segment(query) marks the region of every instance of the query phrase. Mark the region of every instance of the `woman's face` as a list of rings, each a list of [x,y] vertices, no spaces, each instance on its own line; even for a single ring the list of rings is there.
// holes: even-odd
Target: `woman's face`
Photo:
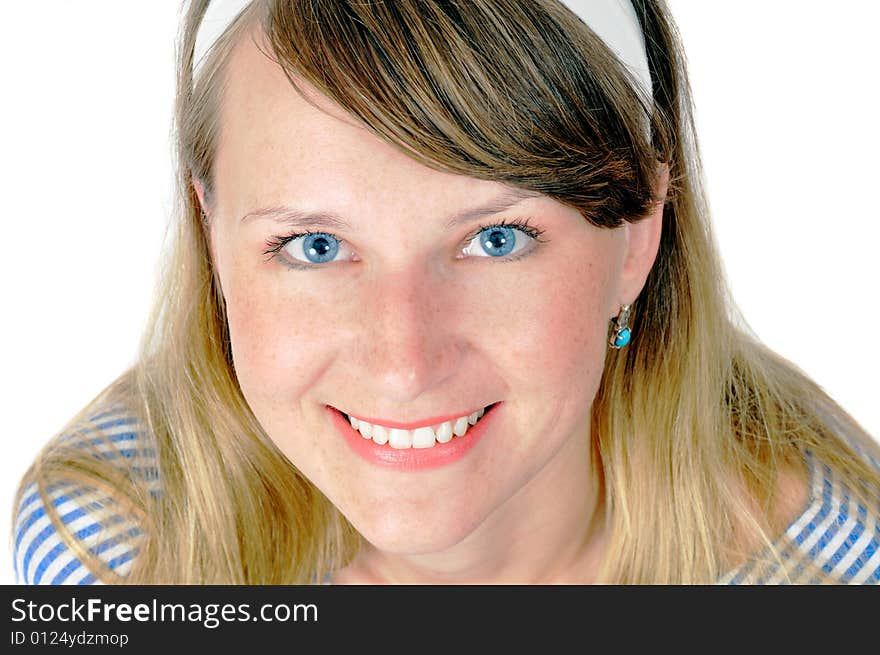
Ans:
[[[602,373],[609,319],[638,294],[656,250],[656,227],[649,221],[615,230],[593,228],[574,210],[544,196],[514,197],[503,184],[438,172],[421,165],[358,126],[322,96],[314,95],[323,112],[301,99],[282,72],[245,37],[233,53],[221,119],[221,134],[215,167],[216,199],[210,210],[212,255],[225,298],[236,374],[251,410],[278,447],[343,513],[374,546],[393,553],[437,552],[460,542],[486,522],[527,502],[556,503],[559,489],[587,470],[590,408]],[[339,412],[388,427],[390,443],[354,432]],[[448,435],[461,417],[492,405],[492,409],[462,436]],[[428,431],[389,430],[399,426],[428,427],[437,444],[430,448],[398,448],[413,434],[421,446],[430,442]],[[286,223],[266,208],[280,208],[299,223]],[[479,215],[468,212],[495,204],[498,211]],[[317,233],[283,243],[292,233]]]

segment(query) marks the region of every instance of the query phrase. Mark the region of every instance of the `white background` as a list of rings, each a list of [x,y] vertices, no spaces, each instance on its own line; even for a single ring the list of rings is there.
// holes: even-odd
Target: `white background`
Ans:
[[[163,232],[171,211],[172,154],[169,137],[173,96],[173,57],[178,17],[178,1],[143,2],[45,0],[4,5],[4,37],[0,41],[0,168],[2,179],[2,319],[0,323],[4,414],[10,421],[3,433],[0,463],[0,583],[13,583],[9,526],[14,487],[42,444],[94,395],[131,364],[148,306]],[[847,0],[834,4],[796,0],[741,0],[735,3],[669,0],[687,51],[713,219],[732,290],[750,325],[761,338],[816,379],[874,435],[880,435],[880,409],[872,376],[880,362],[880,342],[873,334],[879,318],[875,288],[880,277],[878,185],[877,50],[871,46],[880,16],[878,3]]]

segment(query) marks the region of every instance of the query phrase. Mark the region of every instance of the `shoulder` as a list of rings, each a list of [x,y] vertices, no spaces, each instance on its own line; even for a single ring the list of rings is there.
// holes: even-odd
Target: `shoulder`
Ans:
[[[98,572],[93,570],[95,560],[121,576],[127,575],[138,552],[143,533],[141,527],[111,494],[94,487],[67,481],[48,481],[41,494],[35,481],[21,488],[14,508],[13,551],[16,580],[25,584],[90,584],[99,582]],[[119,405],[90,416],[82,429],[58,437],[52,444],[69,447],[110,464],[144,487],[153,496],[161,493],[155,451],[143,427],[133,415]]]
[[[880,584],[880,491],[876,484],[866,483],[863,489],[855,489],[852,483],[834,467],[808,454],[811,473],[810,504],[789,527],[784,536],[792,560],[797,562],[795,569],[800,575],[800,581],[805,583],[826,582],[842,584]]]
[[[807,473],[806,479],[789,478],[785,482],[789,498],[804,498],[784,530],[773,543],[783,562],[758,565],[752,561],[727,574],[719,582],[731,584],[880,584],[880,488],[874,482],[866,482],[861,489],[855,489],[850,477],[806,450],[804,460]],[[867,462],[875,464],[874,460],[863,453]]]

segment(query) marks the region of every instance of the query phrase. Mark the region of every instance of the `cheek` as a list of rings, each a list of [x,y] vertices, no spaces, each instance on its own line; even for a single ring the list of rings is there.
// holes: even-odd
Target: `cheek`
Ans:
[[[297,397],[310,386],[329,361],[334,327],[339,322],[332,315],[334,308],[333,303],[324,302],[319,293],[306,287],[292,292],[290,287],[296,281],[282,270],[272,275],[246,270],[242,267],[231,267],[222,278],[235,371],[243,393],[254,409],[268,408],[268,404]]]
[[[554,395],[561,402],[573,396],[581,397],[597,387],[605,360],[608,319],[612,312],[615,294],[615,260],[596,248],[592,256],[582,248],[577,255],[554,258],[563,262],[552,265],[534,266],[531,272],[518,279],[515,291],[508,292],[504,303],[494,303],[489,311],[482,309],[481,322],[494,326],[487,344],[494,344],[493,361],[501,362],[507,378],[522,388],[532,388],[543,396]]]
[[[548,371],[557,374],[561,380],[576,380],[575,385],[582,380],[592,380],[601,374],[605,353],[605,338],[607,327],[608,286],[602,270],[598,267],[587,264],[574,271],[554,289],[554,293],[541,295],[538,315],[542,316],[539,339],[545,346],[541,356],[547,364]],[[566,396],[571,389],[559,389]]]

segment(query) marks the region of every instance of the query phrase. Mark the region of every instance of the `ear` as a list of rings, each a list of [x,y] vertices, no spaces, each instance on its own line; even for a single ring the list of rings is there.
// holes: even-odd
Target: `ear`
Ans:
[[[205,198],[205,191],[203,183],[197,178],[194,175],[191,179],[196,193],[202,214],[202,221],[203,233],[206,240],[210,257],[212,273],[215,282],[220,293],[221,299],[225,298],[219,276],[215,267],[213,236],[213,232],[210,228],[211,224],[210,219],[210,210]]]
[[[625,234],[625,250],[624,261],[621,273],[620,305],[632,304],[640,293],[657,256],[662,229],[662,218],[665,205],[669,179],[669,165],[661,162],[658,166],[657,184],[654,190],[654,197],[659,199],[642,219],[634,223],[625,223],[623,227]]]
[[[205,200],[205,192],[203,183],[197,178],[193,176],[192,179],[192,183],[197,195],[201,210],[203,214],[207,215],[209,214],[209,210]]]

